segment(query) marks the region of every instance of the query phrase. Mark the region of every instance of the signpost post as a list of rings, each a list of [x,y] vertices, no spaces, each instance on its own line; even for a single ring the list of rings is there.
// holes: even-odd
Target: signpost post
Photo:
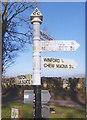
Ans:
[[[41,118],[41,75],[40,77],[41,73],[41,67],[40,69],[41,65],[41,61],[40,48],[40,25],[42,22],[42,17],[43,17],[39,10],[37,9],[39,8],[36,8],[33,13],[32,13],[30,17],[31,21],[31,22],[33,25],[33,31],[34,29],[33,36],[33,63],[34,61],[33,68],[33,78],[32,85],[34,86],[35,100],[35,118]]]

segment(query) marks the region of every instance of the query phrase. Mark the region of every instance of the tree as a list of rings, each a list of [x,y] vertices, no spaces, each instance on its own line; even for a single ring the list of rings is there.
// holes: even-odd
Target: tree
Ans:
[[[5,72],[6,68],[8,68],[13,62],[14,64],[15,58],[17,55],[18,51],[22,51],[26,45],[26,44],[30,44],[32,40],[32,27],[30,25],[29,14],[28,14],[30,9],[31,9],[35,8],[37,4],[34,2],[2,2],[2,72]]]
[[[77,98],[77,94],[78,92],[76,87],[79,81],[79,78],[69,78],[70,90],[70,95],[72,100],[76,100]]]
[[[82,106],[85,106],[85,104],[80,101],[78,97],[78,91],[76,87],[79,81],[79,78],[69,78],[70,89],[70,93],[71,99],[72,100]]]

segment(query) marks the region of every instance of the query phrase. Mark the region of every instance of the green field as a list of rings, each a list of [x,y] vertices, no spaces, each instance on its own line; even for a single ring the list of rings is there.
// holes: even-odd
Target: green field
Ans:
[[[77,108],[65,107],[61,107],[53,106],[53,108],[54,108],[56,113],[54,114],[52,114],[51,113],[50,118],[85,118],[85,109],[81,108]]]
[[[23,102],[17,101],[16,102],[12,102],[2,103],[2,118],[11,118],[11,108],[14,107],[21,109],[20,110],[21,118],[32,118],[33,116],[33,108],[31,104],[24,104]],[[50,118],[85,118],[85,108],[80,107],[78,108],[63,107],[55,106],[51,106],[49,107],[54,108],[55,112],[56,113],[51,113],[50,116]]]

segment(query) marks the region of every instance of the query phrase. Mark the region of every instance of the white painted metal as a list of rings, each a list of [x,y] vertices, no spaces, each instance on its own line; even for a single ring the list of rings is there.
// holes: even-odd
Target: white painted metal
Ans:
[[[60,58],[42,58],[42,63],[41,61],[42,68],[60,68],[71,69],[76,68],[77,65],[75,61],[70,59]]]
[[[78,49],[80,45],[75,41],[73,40],[52,40],[50,41],[41,41],[41,51],[76,51],[77,47]]]
[[[42,21],[42,15],[38,9],[39,8],[36,8],[33,13],[32,13],[30,17],[31,17],[31,22],[33,25],[33,31],[34,29],[33,34],[33,42],[34,40],[33,45],[33,64],[34,62],[33,67],[33,74],[32,85],[41,85],[41,68],[40,70],[41,62],[40,47],[40,25]]]

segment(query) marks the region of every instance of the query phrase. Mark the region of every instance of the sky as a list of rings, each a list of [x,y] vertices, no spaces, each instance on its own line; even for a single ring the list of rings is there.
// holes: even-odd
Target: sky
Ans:
[[[62,58],[74,60],[77,64],[77,66],[76,68],[71,70],[69,69],[50,69],[42,68],[41,71],[41,76],[46,76],[46,77],[50,76],[55,77],[61,77],[72,76],[82,74],[82,75],[85,74],[86,65],[85,64],[85,3],[83,2],[45,2],[38,3],[38,8],[42,14],[43,16],[43,20],[41,25],[41,29],[43,29],[47,31],[55,40],[74,40],[81,45],[80,46],[76,51],[70,52],[72,51],[66,52],[68,51],[61,52],[55,51],[57,52],[41,52],[41,57],[47,57],[58,58]],[[6,76],[14,76],[26,74],[32,74],[33,70],[33,68],[32,45],[28,45],[25,51],[20,53],[19,54],[15,61],[15,63],[8,68],[6,72]],[[33,10],[31,10],[30,13],[27,13],[27,10],[25,15],[29,15],[29,18]]]

